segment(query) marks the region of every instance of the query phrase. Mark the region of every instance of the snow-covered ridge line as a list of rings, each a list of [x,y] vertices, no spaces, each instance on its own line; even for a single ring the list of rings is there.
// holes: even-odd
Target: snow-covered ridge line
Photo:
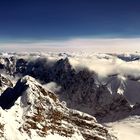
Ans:
[[[76,110],[69,109],[63,104],[59,100],[55,94],[46,90],[33,78],[29,76],[25,76],[17,82],[16,86],[11,90],[15,95],[14,91],[15,87],[18,89],[20,94],[18,98],[10,109],[6,110],[0,110],[1,119],[0,126],[0,131],[1,139],[12,140],[40,139],[38,140],[52,139],[57,140],[58,138],[66,140],[87,140],[91,139],[91,140],[95,139],[104,140],[115,140],[116,138],[109,133],[107,129],[102,126],[103,125],[98,124],[95,118],[91,116]],[[11,132],[13,136],[11,139]],[[23,88],[27,86],[27,88]]]

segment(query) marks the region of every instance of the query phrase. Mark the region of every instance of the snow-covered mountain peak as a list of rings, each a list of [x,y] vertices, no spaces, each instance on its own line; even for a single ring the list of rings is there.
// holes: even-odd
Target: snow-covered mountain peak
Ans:
[[[92,140],[96,139],[103,140],[112,140],[117,138],[110,135],[107,129],[102,126],[103,125],[98,124],[95,118],[79,111],[69,109],[62,103],[59,100],[55,94],[46,90],[33,78],[29,76],[25,76],[19,80],[15,86],[9,91],[3,93],[4,95],[12,93],[17,95],[14,97],[18,100],[13,99],[14,105],[10,109],[6,111],[4,110],[0,110],[1,118],[1,123],[2,127],[1,132],[2,133],[1,138],[9,140],[10,136],[7,129],[12,132],[14,137],[10,140],[15,140],[38,139],[43,140],[48,139],[52,139],[57,140],[55,139],[76,140]],[[8,122],[9,118],[14,125],[13,128]],[[7,120],[5,116],[10,116]],[[15,134],[18,133],[18,135]]]
[[[20,79],[20,81],[27,84],[28,85],[33,84],[31,83],[35,84],[39,84],[38,85],[40,84],[35,80],[36,79],[28,75],[27,75],[25,76],[24,77]]]

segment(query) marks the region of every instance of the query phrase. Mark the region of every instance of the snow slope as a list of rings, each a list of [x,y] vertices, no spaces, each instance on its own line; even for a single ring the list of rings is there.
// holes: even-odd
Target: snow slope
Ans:
[[[112,129],[113,134],[118,137],[119,140],[139,140],[140,138],[140,117],[138,116],[132,116],[134,117],[129,117],[125,119],[115,122],[106,124],[110,129]]]
[[[0,130],[1,140],[31,140],[29,139],[38,140],[36,139],[43,140],[53,140],[51,139],[57,140],[58,138],[62,140],[92,140],[96,139],[101,140],[115,140],[116,138],[110,134],[106,128],[99,124],[97,122],[95,118],[87,114],[74,110],[69,109],[63,104],[59,100],[55,94],[46,90],[33,78],[29,76],[26,76],[20,79],[12,90],[15,91],[15,86],[20,94],[15,93],[20,96],[19,97],[11,108],[7,110],[0,109]],[[27,87],[28,88],[22,88]]]

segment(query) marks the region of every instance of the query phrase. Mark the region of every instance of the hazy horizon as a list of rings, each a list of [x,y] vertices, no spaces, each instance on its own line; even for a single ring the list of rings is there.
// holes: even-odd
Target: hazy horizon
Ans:
[[[107,53],[128,53],[132,52],[132,53],[140,51],[140,38],[74,38],[76,39],[57,40],[39,40],[35,41],[28,40],[20,41],[2,42],[0,44],[0,50],[3,52],[24,52],[22,51],[29,52],[52,52],[75,52],[73,51],[78,52],[76,51],[83,52],[88,52]]]

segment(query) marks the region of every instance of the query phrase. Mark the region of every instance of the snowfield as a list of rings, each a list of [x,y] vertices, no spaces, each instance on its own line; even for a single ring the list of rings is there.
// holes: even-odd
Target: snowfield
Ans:
[[[112,131],[113,134],[120,140],[139,140],[140,138],[140,116],[132,116],[134,117],[129,117],[125,119],[121,120],[120,121],[106,124]]]

